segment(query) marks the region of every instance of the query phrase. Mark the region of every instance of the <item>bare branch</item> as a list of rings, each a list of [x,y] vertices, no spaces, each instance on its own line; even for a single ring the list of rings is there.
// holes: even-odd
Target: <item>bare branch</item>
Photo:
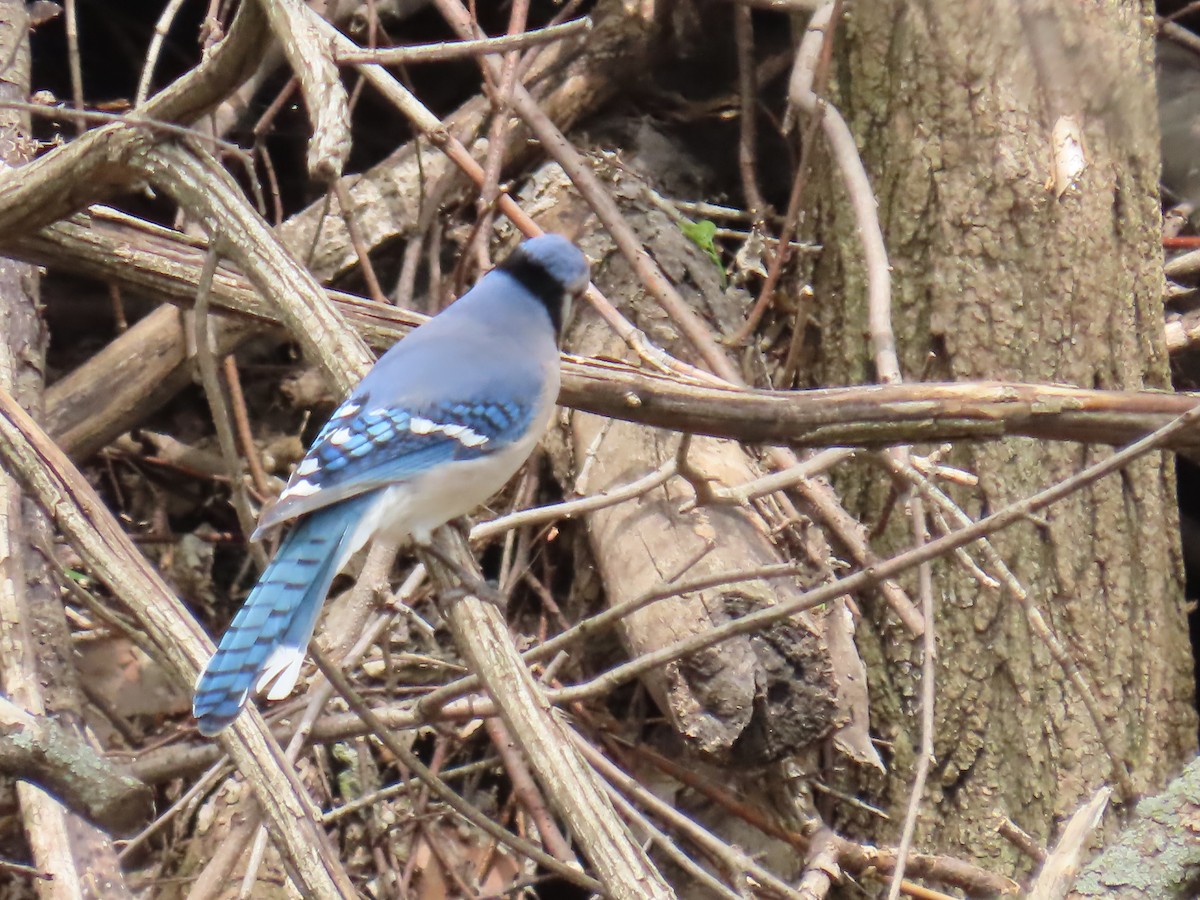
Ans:
[[[279,39],[289,63],[299,82],[313,130],[308,151],[308,167],[310,175],[321,184],[328,184],[341,176],[351,148],[349,99],[332,56],[332,48],[315,27],[312,14],[299,0],[255,0],[264,7],[272,28]]]
[[[594,866],[607,892],[614,898],[634,900],[675,896],[619,818],[598,785],[595,773],[577,752],[563,723],[551,713],[546,698],[513,645],[507,623],[495,605],[474,595],[475,590],[455,576],[439,558],[431,557],[424,561],[437,583],[457,645],[496,704],[512,738],[518,740],[543,789],[580,844],[584,854]],[[435,533],[437,556],[451,556],[459,566],[473,566],[472,558],[452,529],[444,528]]]
[[[33,230],[60,219],[130,183],[138,176],[128,165],[129,157],[157,141],[154,130],[143,126],[143,121],[191,121],[221,101],[229,91],[246,78],[258,63],[262,43],[267,33],[264,19],[255,3],[241,4],[227,36],[201,64],[163,90],[122,121],[89,131],[76,141],[56,149],[21,168],[19,174],[11,171],[0,174],[0,233],[7,234]]]
[[[182,684],[191,685],[214,647],[196,620],[143,557],[84,478],[8,394],[0,390],[0,457],[6,470],[14,474],[80,554],[92,573],[124,601],[160,652],[160,657]],[[355,892],[323,831],[318,826],[317,812],[293,769],[284,764],[282,754],[256,713],[242,714],[221,741],[259,797],[274,825],[278,845],[303,889],[315,897],[340,898]]]
[[[868,318],[877,377],[885,384],[899,382],[901,377],[891,320],[891,273],[878,215],[875,197],[853,135],[837,109],[823,102],[813,90],[813,80],[824,39],[824,31],[830,26],[835,3],[829,1],[813,14],[798,52],[789,88],[789,102],[819,120],[842,178],[854,214],[868,277]]]
[[[127,835],[147,821],[153,810],[153,795],[147,786],[100,755],[81,738],[58,726],[48,717],[35,717],[0,695],[0,773],[35,783],[62,801],[68,808],[104,829],[119,835]]]
[[[832,583],[815,588],[789,601],[750,614],[712,629],[709,633],[682,640],[617,667],[590,681],[559,692],[556,699],[565,702],[605,692],[650,670],[735,636],[751,633],[774,621],[857,592],[952,551],[988,534],[1013,524],[1100,479],[1125,467],[1138,458],[1159,448],[1174,436],[1193,428],[1200,419],[1200,406],[1195,406],[1156,431],[1107,458],[1038,493],[1011,504],[973,524]]]
[[[591,17],[584,17],[569,22],[524,32],[520,34],[472,40],[376,49],[338,49],[334,57],[338,63],[347,64],[402,65],[439,62],[466,57],[517,50],[585,34],[593,28]]]

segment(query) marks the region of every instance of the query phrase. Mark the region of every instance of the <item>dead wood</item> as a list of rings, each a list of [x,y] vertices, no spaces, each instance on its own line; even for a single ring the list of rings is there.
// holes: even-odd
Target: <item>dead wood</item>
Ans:
[[[113,341],[109,349],[51,388],[48,405],[51,430],[73,456],[86,457],[158,409],[191,379],[184,333],[173,316],[164,310],[153,314]],[[126,229],[103,213],[77,215],[36,233],[0,230],[0,247],[41,264],[102,278],[152,297],[193,298],[202,253],[193,253],[194,241],[174,242],[161,230],[131,225]],[[469,180],[424,137],[403,146],[367,172],[346,178],[353,213],[368,249],[418,233],[431,206],[459,203],[468,196]],[[560,127],[567,128],[605,103],[618,87],[617,73],[636,63],[654,33],[610,9],[597,11],[598,24],[582,46],[571,44],[548,47],[528,76],[532,84],[547,83],[541,107]],[[280,240],[294,253],[303,255],[317,281],[330,282],[359,261],[342,218],[329,216],[326,203],[318,201],[288,220],[279,229]],[[474,98],[445,120],[444,129],[470,143],[484,126],[489,106],[482,98]],[[529,129],[515,119],[506,127],[504,166],[515,166],[532,154]],[[214,327],[224,353],[234,350],[249,334],[220,317]],[[221,274],[214,289],[214,303],[221,303]],[[138,360],[138,374],[127,372],[128,360]],[[383,347],[399,337],[392,331]]]
[[[149,100],[139,111],[146,124],[121,121],[87,131],[81,138],[42,156],[23,167],[19,176],[11,171],[0,173],[0,234],[31,233],[135,183],[140,173],[129,165],[132,156],[153,146],[161,138],[151,122],[189,122],[211,109],[248,76],[258,62],[258,49],[265,37],[265,21],[255,2],[240,5],[226,37],[200,65]]]
[[[461,600],[450,609],[451,621],[474,612],[471,620],[458,626],[455,635],[461,651],[471,661],[517,737],[560,813],[568,819],[606,888],[614,897],[670,897],[671,893],[599,791],[594,774],[577,759],[564,732],[550,725],[546,704],[527,675],[523,680],[512,675],[511,666],[522,668],[505,626],[471,604]],[[291,257],[233,188],[228,176],[201,153],[163,146],[135,158],[145,175],[213,223],[221,243],[247,271],[262,293],[273,298],[279,312],[313,360],[318,360],[341,395],[360,379],[370,364],[365,347],[328,301],[310,274]],[[485,674],[508,658],[511,670],[493,678]],[[496,648],[498,640],[510,648],[507,657]]]
[[[1028,895],[1029,900],[1060,900],[1067,896],[1075,882],[1089,846],[1102,819],[1113,791],[1106,784],[1096,791],[1093,795],[1068,821],[1057,844],[1047,855],[1036,879],[1031,886]]]
[[[62,801],[72,812],[80,814],[99,827],[119,836],[125,836],[148,821],[152,808],[152,796],[149,788],[102,756],[80,736],[58,725],[48,717],[34,717],[5,698],[0,696],[0,773],[32,782]]]
[[[1138,805],[1132,818],[1116,839],[1084,865],[1065,896],[1075,900],[1087,898],[1124,898],[1176,900],[1195,896],[1200,882],[1200,847],[1196,840],[1196,822],[1200,820],[1200,761],[1194,761],[1160,793],[1143,799]]]
[[[595,867],[608,895],[625,900],[675,897],[603,792],[597,773],[582,758],[574,746],[567,725],[554,710],[517,651],[504,616],[493,600],[484,598],[436,558],[425,559],[437,585],[458,646],[498,708],[512,738],[518,743],[555,810],[566,822],[584,854]],[[435,548],[469,572],[476,566],[459,534],[451,528],[441,528],[435,536]]]
[[[308,143],[308,172],[319,184],[326,184],[341,177],[351,149],[349,97],[332,57],[331,47],[321,38],[310,13],[299,0],[263,0],[262,4],[278,41],[299,84],[313,128],[312,136]]]
[[[92,573],[123,601],[181,684],[191,686],[213,650],[213,642],[141,554],[92,489],[61,452],[6,393],[0,391],[0,458],[43,509],[53,510],[56,526],[78,551]],[[349,882],[324,833],[320,830],[312,803],[257,715],[243,715],[222,737],[223,745],[259,796],[294,878],[314,896],[336,897],[350,890]]]
[[[1095,391],[1068,386],[989,382],[871,386],[790,392],[721,389],[661,376],[626,364],[573,358],[564,357],[562,404],[601,415],[673,430],[750,442],[800,446],[880,446],[959,439],[989,440],[1012,435],[1118,445],[1148,434],[1195,404],[1190,395],[1153,391]],[[84,458],[143,420],[191,378],[176,312],[156,311],[115,340],[102,353],[48,388],[47,428],[71,455]],[[99,208],[52,225],[35,236],[0,240],[0,249],[43,265],[59,265],[185,306],[193,302],[204,251],[193,239]],[[240,314],[220,322],[218,349],[230,353],[248,333],[236,329],[282,324],[280,319],[235,267],[220,266],[212,290],[212,305]],[[332,290],[327,294],[370,346],[385,349],[423,318],[419,315]],[[1177,450],[1191,450],[1197,439],[1185,433],[1173,444]]]
[[[104,155],[115,171],[138,175],[167,192],[206,224],[222,250],[237,260],[259,292],[273,299],[273,305],[341,393],[361,377],[368,363],[364,346],[324,298],[311,275],[288,255],[249,207],[224,171],[197,145],[189,148],[148,142],[136,133],[115,131],[92,153]],[[537,710],[534,684],[526,676],[524,694],[520,678],[491,679],[483,676],[510,724],[524,724],[521,734],[526,750],[560,812],[566,816],[611,893],[618,897],[673,896],[619,821],[596,786],[588,796],[577,793],[595,782],[593,773],[578,760],[570,779],[565,778],[574,755],[565,732],[531,728],[532,719],[517,717],[521,709]],[[30,471],[23,442],[42,440],[12,408],[7,421],[20,432],[10,434],[9,453],[25,463],[9,462],[34,486],[39,477]],[[333,884],[321,882],[321,875],[344,878],[333,859],[322,853],[325,871],[310,869],[302,880],[311,891],[326,892]],[[471,655],[470,648],[489,632],[482,628],[467,628],[458,633],[465,650],[481,664],[499,660],[496,650]],[[142,617],[148,612],[131,595],[129,583],[108,583]],[[243,740],[259,723],[242,718],[236,727]],[[268,798],[258,784],[258,800],[269,809],[282,798]],[[302,868],[294,847],[289,847],[288,862],[297,873]],[[493,639],[510,640],[502,624],[489,630]],[[290,796],[303,807],[307,797],[293,786]],[[187,662],[194,665],[201,647],[188,647]],[[561,797],[556,785],[570,783],[573,793]],[[53,154],[43,159],[43,169],[53,171]],[[68,526],[65,530],[77,544],[86,542]],[[451,619],[470,606],[460,602],[451,613]],[[29,209],[29,200],[18,197],[16,205]],[[271,763],[259,759],[259,765],[270,768]],[[226,743],[237,745],[232,735]]]
[[[827,615],[808,613],[759,634],[730,641],[647,674],[644,680],[658,704],[693,750],[755,766],[811,746],[852,721],[866,723],[865,709],[857,716],[837,703],[839,680],[825,638]],[[676,478],[632,501],[593,513],[587,519],[589,540],[611,605],[622,603],[687,573],[690,578],[742,568],[752,570],[780,560],[766,521],[750,506],[707,505],[685,478]],[[714,625],[775,603],[777,596],[791,592],[788,579],[748,582],[664,599],[624,619],[620,633],[635,659],[679,639],[710,631]],[[586,495],[607,489],[660,466],[680,452],[680,436],[578,413],[572,419],[575,490]],[[741,294],[721,292],[712,267],[661,212],[626,211],[659,264],[672,268],[676,283],[697,285],[693,308],[705,309],[719,332],[744,313]],[[681,353],[683,341],[644,300],[611,246],[595,235],[581,239],[592,258],[606,261],[592,274],[607,295],[622,297],[626,314],[670,352]],[[759,473],[741,445],[709,439],[693,439],[686,448],[687,463],[704,477],[726,485],[745,483]],[[586,356],[621,359],[624,345],[596,316],[583,316],[569,337],[569,348]],[[554,167],[533,180],[538,187],[531,203],[570,220],[572,203],[578,203]],[[626,197],[639,193],[635,176],[619,176],[615,192]],[[632,145],[625,144],[626,166],[640,166]],[[676,147],[678,165],[686,168],[686,152]],[[861,664],[852,657],[856,675],[862,681]],[[800,581],[822,577],[815,569]]]
[[[128,895],[110,836],[91,823],[122,833],[139,824],[150,812],[150,795],[144,786],[104,762],[90,745],[82,721],[79,682],[70,660],[71,640],[62,597],[48,554],[54,538],[45,513],[19,489],[17,481],[0,467],[0,649],[0,687],[3,691],[4,770],[14,777],[26,836],[36,868],[50,877],[33,883],[43,897],[72,897],[87,887],[117,898]],[[0,257],[0,393],[10,393],[35,416],[42,412],[47,335],[40,308],[40,277],[35,267]],[[0,101],[24,100],[30,88],[29,16],[22,3],[5,0],[0,3],[0,59],[7,63],[0,75]],[[19,178],[35,149],[27,113],[0,108],[0,178]]]
[[[285,757],[256,715],[247,714],[224,744],[241,773],[225,779],[221,747],[183,741],[140,753],[132,768],[174,801],[182,777],[186,800],[135,842],[141,855],[174,815],[175,836],[198,835],[172,875],[197,878],[191,896],[218,896],[241,871],[262,890],[286,874],[309,896],[335,896],[356,888],[404,894],[420,868],[440,869],[421,889],[488,894],[503,867],[503,888],[552,875],[618,896],[669,896],[678,885],[723,895],[823,896],[842,873],[895,872],[896,890],[942,896],[901,878],[907,853],[844,840],[819,820],[842,802],[814,803],[794,787],[818,770],[876,767],[864,668],[854,642],[855,596],[884,594],[912,635],[936,621],[930,591],[919,614],[891,578],[1021,520],[1151,448],[1196,446],[1194,397],[1014,383],[922,384],[790,392],[737,388],[767,383],[775,339],[793,327],[793,350],[803,349],[805,312],[781,280],[799,205],[780,223],[765,203],[755,115],[771,105],[763,86],[786,66],[793,47],[758,65],[752,47],[758,15],[738,9],[736,102],[741,180],[753,208],[743,250],[767,240],[762,340],[739,354],[720,341],[745,323],[746,297],[717,283],[717,268],[642,189],[689,168],[686,151],[674,146],[636,179],[638,140],[602,134],[583,155],[560,132],[687,44],[703,45],[681,15],[669,21],[654,5],[600,0],[592,34],[542,50],[519,84],[486,57],[482,93],[442,119],[429,99],[359,55],[358,74],[403,112],[419,136],[361,175],[343,177],[350,145],[349,92],[333,62],[351,46],[297,0],[245,0],[225,40],[202,66],[135,113],[186,120],[224,100],[266,53],[268,27],[283,40],[314,130],[308,156],[312,181],[332,183],[338,204],[315,202],[271,233],[214,156],[211,142],[169,137],[132,117],[43,156],[26,186],[0,175],[0,251],[188,308],[205,254],[225,255],[211,293],[217,353],[231,353],[262,333],[241,366],[273,341],[297,341],[337,395],[419,316],[318,286],[393,261],[393,241],[407,240],[396,295],[408,302],[428,269],[433,308],[446,291],[451,246],[487,258],[495,204],[524,230],[540,224],[579,235],[618,311],[604,300],[572,333],[561,400],[574,411],[555,460],[563,484],[597,502],[612,488],[623,499],[479,529],[520,587],[507,617],[469,577],[465,586],[430,559],[442,611],[405,610],[431,619],[418,651],[388,621],[402,604],[425,602],[416,587],[375,606],[362,596],[353,627],[326,620],[339,646],[359,645],[340,670],[314,682],[302,717],[286,706],[271,732],[293,743]],[[174,466],[202,485],[186,503],[188,517],[222,515],[235,457],[254,443],[214,453],[207,438],[177,440],[172,429],[120,439],[149,421],[192,380],[184,311],[164,305],[55,385],[45,428],[78,460],[113,446],[89,473],[169,572],[177,516],[121,491],[164,492],[135,467]],[[1115,444],[1154,435],[1106,464],[976,522],[954,519],[947,536],[883,561],[871,551],[877,535],[847,513],[830,483],[797,467],[792,447],[864,446],[1014,435]],[[210,645],[86,484],[18,409],[9,393],[0,392],[0,456],[49,510],[86,570],[131,611],[143,644],[186,688]],[[145,182],[213,235],[211,245],[106,209],[69,210]],[[915,855],[906,871],[975,893],[1013,892],[1010,879],[953,858]],[[477,781],[457,795],[442,778],[448,753],[478,755],[485,734],[502,747],[501,762],[472,758],[504,803],[493,811]],[[542,174],[519,207],[501,180],[542,152],[561,159],[587,203]],[[626,748],[660,737],[697,769],[657,781]],[[615,689],[640,679],[678,738],[630,721]],[[253,438],[281,444],[268,409],[280,405],[274,379],[254,365]],[[579,628],[558,602],[566,579],[610,608]],[[594,675],[596,636],[615,626],[630,658]],[[214,590],[211,551],[203,590],[185,592],[215,622],[225,615],[226,581]],[[439,0],[438,10],[461,36],[477,35],[476,8]],[[513,491],[519,508],[555,490],[535,465]],[[71,632],[28,619],[60,655],[39,655],[69,669]],[[386,768],[409,785],[343,784],[344,753],[355,778]],[[489,849],[464,863],[477,834],[514,848],[516,862]],[[887,302],[872,304],[871,339],[890,341]],[[264,813],[281,855],[258,870]],[[745,789],[757,811],[705,790],[719,782]],[[984,562],[958,557],[987,586],[997,563],[980,549]],[[555,834],[551,811],[571,830],[586,869]],[[669,90],[652,98],[683,118],[696,112]],[[812,72],[810,113],[825,103],[824,72]],[[805,137],[794,196],[807,177],[813,128]],[[671,866],[663,880],[637,844],[643,841]],[[477,200],[479,235],[457,211]],[[218,539],[241,556],[236,521]],[[627,488],[653,469],[664,478],[635,493]],[[721,189],[668,189],[663,194],[708,197]],[[512,832],[535,831],[554,858]],[[307,756],[304,740],[337,745]],[[344,802],[321,821],[315,805]],[[74,621],[75,635],[96,630],[94,621]],[[176,446],[183,454],[150,454],[150,446]],[[450,681],[464,659],[475,674]],[[797,850],[816,854],[805,874]],[[893,761],[912,749],[886,745]],[[491,540],[513,527],[502,551]],[[27,669],[25,652],[5,664]]]

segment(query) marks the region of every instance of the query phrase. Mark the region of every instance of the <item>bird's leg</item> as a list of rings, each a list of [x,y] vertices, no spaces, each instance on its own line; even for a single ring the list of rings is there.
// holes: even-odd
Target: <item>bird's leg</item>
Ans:
[[[503,609],[508,604],[505,596],[485,580],[473,564],[468,565],[461,559],[447,552],[431,542],[415,544],[420,552],[424,553],[435,560],[458,580],[462,593],[471,593]],[[463,547],[466,543],[464,538]],[[426,563],[428,569],[428,559]]]
[[[464,545],[469,543],[470,536],[472,525],[469,517],[465,515],[454,518],[445,524],[450,527],[454,528],[460,535]]]

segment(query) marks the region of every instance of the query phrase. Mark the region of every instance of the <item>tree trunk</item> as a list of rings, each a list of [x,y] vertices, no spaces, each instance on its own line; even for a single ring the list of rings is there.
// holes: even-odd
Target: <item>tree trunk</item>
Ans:
[[[54,539],[44,511],[22,494],[14,480],[0,470],[0,688],[24,713],[52,717],[56,725],[86,746],[88,739],[83,725],[79,684],[73,661],[71,639],[60,591],[45,556]],[[77,898],[92,890],[108,897],[128,896],[111,838],[32,782],[19,781],[17,790],[33,862],[50,877],[34,882],[40,898]],[[0,256],[0,390],[13,395],[32,415],[41,417],[47,334],[40,310],[40,275],[34,266]],[[22,3],[0,0],[0,58],[7,61],[0,73],[0,99],[25,101],[30,89],[29,14]],[[27,163],[36,149],[25,112],[0,109],[0,171]]]
[[[1151,23],[1143,4],[1110,2],[915,3],[895,1],[855,5],[836,46],[836,102],[850,123],[872,179],[893,274],[892,312],[904,375],[911,380],[1022,379],[1103,388],[1170,388],[1162,332],[1162,286]],[[1159,787],[1196,750],[1192,663],[1184,605],[1172,459],[1153,455],[992,540],[1094,688],[1105,725],[1140,792]],[[1014,851],[995,834],[997,811],[1044,840],[1113,770],[1084,705],[1010,596],[984,586],[954,560],[933,567],[938,655],[935,755],[918,822],[917,845],[1019,868]],[[820,339],[812,378],[820,384],[854,383],[875,380],[866,334],[866,285],[859,240],[841,187],[828,187],[821,199],[815,234],[826,249],[813,274]],[[908,799],[920,734],[919,649],[875,598],[867,596],[859,640],[870,671],[874,732],[892,744],[889,775],[879,789],[892,822],[880,839],[893,839]],[[949,462],[979,475],[978,488],[953,492],[967,514],[979,516],[1068,476],[1113,451],[1103,447],[1012,439],[957,447]],[[1088,165],[1074,181],[1055,174],[1055,127],[1067,127],[1081,121]],[[886,515],[887,488],[872,471],[846,486],[848,502],[870,522]],[[912,543],[906,516],[891,515],[879,549],[895,551]],[[821,185],[841,185],[830,162]]]

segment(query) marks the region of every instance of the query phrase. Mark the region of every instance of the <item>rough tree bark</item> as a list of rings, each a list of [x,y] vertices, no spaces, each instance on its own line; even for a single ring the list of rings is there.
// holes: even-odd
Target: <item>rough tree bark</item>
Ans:
[[[843,24],[834,65],[838,104],[852,126],[873,182],[893,269],[893,314],[905,375],[932,380],[1019,378],[1109,388],[1170,387],[1162,331],[1156,134],[1151,60],[1153,27],[1144,4],[1111,0],[944,4],[896,1],[859,5]],[[1172,460],[1165,456],[1149,458],[993,540],[1095,687],[1103,718],[1140,792],[1160,786],[1196,749],[1192,664],[1183,601]],[[1043,840],[1112,771],[1091,719],[1017,606],[948,559],[934,568],[938,651],[935,759],[917,826],[918,846],[979,858],[1006,871],[1026,867],[995,833],[995,813],[1000,811]],[[858,240],[840,187],[823,196],[816,237],[827,248],[813,272],[819,333],[811,376],[817,384],[857,383],[874,379],[866,337],[865,279]],[[919,739],[919,647],[867,596],[859,642],[870,671],[874,731],[893,745],[888,779],[877,787],[896,823],[903,818]],[[1073,473],[1111,449],[1010,439],[956,448],[952,462],[979,475],[979,489],[955,494],[968,514],[979,515]],[[1072,185],[1055,185],[1052,129],[1070,115],[1082,122],[1088,166]],[[875,473],[865,473],[847,495],[869,519],[879,519],[889,500]],[[912,542],[905,516],[893,515],[882,540],[895,550]]]
[[[69,658],[71,642],[60,594],[44,553],[54,542],[47,518],[7,474],[0,472],[0,689],[27,714],[52,716],[59,727],[85,742],[78,679]],[[76,898],[90,892],[115,898],[128,895],[110,838],[33,783],[22,781],[16,787],[34,865],[50,877],[36,880],[37,893],[44,898]],[[40,279],[36,267],[0,256],[0,388],[14,395],[35,417],[41,414],[47,332],[40,311]],[[6,67],[0,72],[1,99],[24,101],[29,93],[29,19],[24,3],[0,0],[0,57]],[[35,150],[26,113],[0,109],[0,171],[30,161]]]

